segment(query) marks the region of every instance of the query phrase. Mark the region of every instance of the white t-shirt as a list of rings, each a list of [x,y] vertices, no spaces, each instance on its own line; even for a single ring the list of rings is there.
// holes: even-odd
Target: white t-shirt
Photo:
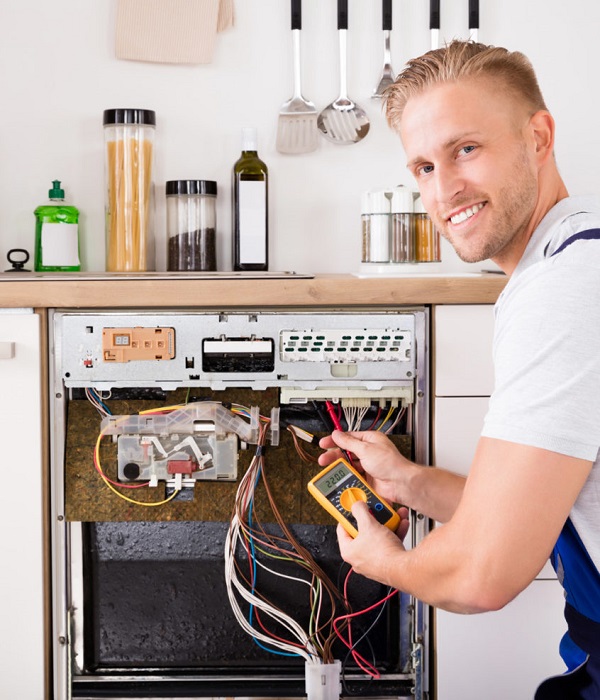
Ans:
[[[482,432],[484,436],[542,448],[567,455],[594,461],[593,469],[571,512],[571,520],[596,566],[600,569],[600,240],[577,240],[553,257],[560,244],[576,232],[600,227],[600,200],[590,197],[570,197],[561,201],[550,210],[535,231],[514,273],[497,301],[494,341],[495,387]]]

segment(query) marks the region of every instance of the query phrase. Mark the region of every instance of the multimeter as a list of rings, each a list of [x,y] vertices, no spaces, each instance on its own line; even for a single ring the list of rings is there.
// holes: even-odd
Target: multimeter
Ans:
[[[400,523],[400,519],[397,513],[384,499],[377,495],[367,483],[360,473],[355,470],[346,459],[340,458],[331,464],[310,480],[307,487],[310,494],[335,518],[339,521],[344,528],[353,538],[358,534],[356,521],[351,512],[352,505],[360,500],[366,503],[371,513],[376,519],[380,523],[395,531]]]

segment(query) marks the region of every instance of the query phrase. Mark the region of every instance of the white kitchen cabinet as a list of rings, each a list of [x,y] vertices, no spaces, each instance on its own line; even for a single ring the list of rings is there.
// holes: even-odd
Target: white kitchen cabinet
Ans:
[[[494,322],[493,305],[454,305],[436,306],[434,314],[434,341],[435,345],[434,362],[434,370],[435,396],[455,397],[490,396],[494,385],[494,375],[492,353],[492,343]]]
[[[481,615],[463,616],[435,610],[435,631],[437,700],[467,700],[519,698],[531,698],[539,682],[549,675],[563,673],[564,665],[558,653],[558,644],[567,627],[563,617],[564,598],[551,566],[547,564],[534,582],[513,601],[500,611]],[[433,463],[464,475],[468,472],[480,434],[494,382],[492,358],[493,305],[436,306],[434,319]]]
[[[40,317],[30,309],[0,310],[0,400],[3,485],[0,491],[0,558],[1,564],[0,585],[0,655],[2,671],[0,675],[0,697],[24,700],[41,700],[44,696],[44,604],[42,470]]]
[[[556,580],[536,580],[512,602],[502,610],[471,616],[463,616],[436,610],[437,700],[531,700],[539,683],[549,676],[562,673],[565,667],[558,653],[558,644],[565,630],[565,624],[561,614],[564,602],[561,584]]]

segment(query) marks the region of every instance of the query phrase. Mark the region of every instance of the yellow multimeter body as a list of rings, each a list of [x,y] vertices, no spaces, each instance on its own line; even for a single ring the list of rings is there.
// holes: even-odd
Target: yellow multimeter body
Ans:
[[[361,474],[352,467],[346,459],[340,458],[328,466],[313,478],[307,485],[309,493],[335,518],[339,521],[344,528],[353,538],[358,534],[355,520],[351,513],[352,504],[360,500],[366,503],[370,511],[378,522],[395,531],[400,523],[400,518],[394,509],[370,487]]]

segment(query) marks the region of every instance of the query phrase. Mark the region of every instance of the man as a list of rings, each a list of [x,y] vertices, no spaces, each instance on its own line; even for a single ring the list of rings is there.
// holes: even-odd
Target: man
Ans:
[[[335,446],[355,454],[375,490],[389,500],[400,503],[442,523],[411,551],[402,547],[405,519],[396,534],[378,524],[361,501],[352,508],[360,532],[354,540],[338,527],[341,555],[358,573],[403,590],[432,605],[464,614],[501,609],[533,580],[551,554],[567,594],[566,615],[570,631],[560,649],[572,673],[542,683],[535,698],[600,698],[600,390],[600,202],[591,198],[569,196],[554,159],[554,121],[547,110],[531,65],[522,54],[470,42],[455,42],[411,61],[387,93],[387,121],[399,134],[425,206],[439,232],[450,241],[463,261],[474,262],[490,258],[511,278],[496,304],[495,357],[496,386],[467,480],[442,469],[416,465],[403,458],[383,435],[373,432],[335,433],[321,441],[323,466],[338,456]]]

